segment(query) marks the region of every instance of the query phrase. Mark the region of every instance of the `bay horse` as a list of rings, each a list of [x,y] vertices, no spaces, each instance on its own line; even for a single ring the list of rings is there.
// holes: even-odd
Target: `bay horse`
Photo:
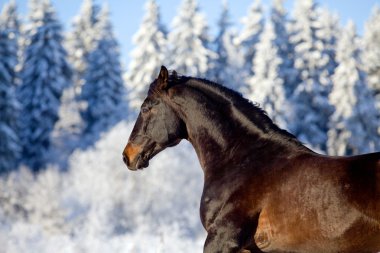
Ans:
[[[316,153],[306,147],[291,134],[275,125],[261,109],[244,98],[238,93],[222,86],[203,79],[181,76],[174,72],[170,73],[163,65],[158,76],[151,85],[127,144],[123,152],[123,160],[131,171],[148,167],[150,158],[166,148],[177,145],[182,139],[188,140],[194,147],[204,173],[204,185],[200,208],[201,221],[208,235],[204,247],[204,253],[266,252],[341,253],[375,252],[380,251],[380,152],[350,157],[331,157]]]

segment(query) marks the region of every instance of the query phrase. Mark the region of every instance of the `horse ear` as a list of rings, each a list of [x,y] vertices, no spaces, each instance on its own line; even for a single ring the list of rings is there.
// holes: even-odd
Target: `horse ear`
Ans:
[[[178,75],[176,71],[174,69],[171,74],[175,80],[176,79],[178,78]]]
[[[159,89],[163,90],[167,89],[168,83],[169,74],[167,68],[165,66],[161,66],[161,69],[157,79],[158,79],[158,85]]]

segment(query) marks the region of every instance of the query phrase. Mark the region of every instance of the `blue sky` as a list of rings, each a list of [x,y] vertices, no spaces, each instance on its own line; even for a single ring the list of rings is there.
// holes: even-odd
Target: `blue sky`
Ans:
[[[115,32],[121,47],[122,62],[127,65],[130,51],[133,47],[132,42],[132,36],[137,30],[144,14],[144,7],[145,1],[139,0],[93,0],[97,3],[101,4],[104,2],[108,2],[111,12],[111,17]],[[354,20],[357,25],[359,33],[362,33],[364,24],[371,12],[372,7],[376,4],[380,5],[380,0],[323,0],[319,0],[320,5],[328,8],[332,11],[339,14],[342,24],[346,23],[350,19]],[[66,30],[70,29],[72,19],[78,12],[81,4],[81,0],[51,0],[56,8],[58,15]],[[208,21],[211,31],[214,32],[216,23],[221,10],[221,0],[198,0],[201,9]],[[171,20],[175,16],[182,0],[157,0],[161,11],[162,20],[165,25],[170,28]],[[232,21],[239,27],[240,19],[246,14],[248,7],[252,4],[253,0],[229,0],[230,12]],[[27,13],[28,0],[16,0],[22,15]],[[284,2],[288,10],[292,10],[293,0],[289,0]],[[262,0],[262,2],[267,9],[272,0]],[[0,7],[8,0],[0,0]]]

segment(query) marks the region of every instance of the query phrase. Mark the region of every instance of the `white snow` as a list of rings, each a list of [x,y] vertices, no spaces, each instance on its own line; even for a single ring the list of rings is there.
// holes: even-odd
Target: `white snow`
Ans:
[[[196,156],[190,144],[184,142],[157,155],[151,162],[150,166],[142,171],[134,172],[128,170],[122,161],[121,154],[132,127],[131,123],[122,122],[117,125],[98,142],[93,149],[86,151],[77,151],[70,157],[70,172],[60,172],[52,166],[35,177],[26,169],[11,173],[7,179],[0,179],[0,241],[4,241],[2,250],[7,253],[32,252],[46,253],[55,252],[143,252],[162,253],[179,251],[192,253],[202,251],[205,234],[199,218],[199,205],[203,183],[203,175]]]

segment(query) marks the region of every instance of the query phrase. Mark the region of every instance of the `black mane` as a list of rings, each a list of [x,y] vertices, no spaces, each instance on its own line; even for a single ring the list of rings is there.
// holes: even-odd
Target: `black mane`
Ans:
[[[288,141],[299,144],[303,146],[301,142],[293,135],[287,131],[279,127],[270,119],[265,110],[261,108],[256,104],[247,99],[240,93],[224,86],[206,79],[178,75],[175,71],[170,74],[169,79],[169,87],[180,85],[188,85],[195,88],[202,90],[206,94],[212,94],[227,102],[232,106],[238,110],[249,122],[253,126],[259,129],[264,132],[269,134],[273,137],[275,137],[279,134]]]

